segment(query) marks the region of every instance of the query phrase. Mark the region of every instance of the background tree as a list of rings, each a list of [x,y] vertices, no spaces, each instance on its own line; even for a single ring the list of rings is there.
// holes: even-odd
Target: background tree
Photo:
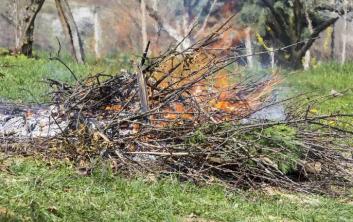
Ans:
[[[21,31],[21,36],[19,40],[18,51],[23,54],[27,56],[32,56],[33,52],[33,37],[35,24],[35,20],[45,1],[46,0],[26,0],[25,3],[25,7],[20,16]]]
[[[177,4],[173,7],[176,8],[174,16],[168,15],[164,15],[162,11],[158,9],[158,5],[153,7],[152,4],[146,4],[146,10],[150,18],[151,18],[157,23],[158,29],[163,31],[176,41],[178,42],[183,41],[179,48],[183,49],[188,48],[196,39],[204,34],[206,30],[216,24],[221,24],[223,20],[227,19],[227,15],[223,13],[224,8],[234,4],[235,0],[184,0],[182,1],[176,1],[172,4]],[[197,26],[195,31],[190,35],[191,30],[196,26]]]
[[[15,36],[15,49],[19,49],[20,48],[20,44],[21,30],[22,32],[20,25],[20,1],[18,0],[11,0],[4,4],[4,8],[6,9],[4,12],[0,13],[0,17],[6,21],[12,30],[12,28],[13,28]]]
[[[4,18],[6,22],[14,28],[15,49],[15,53],[20,53],[25,55],[31,57],[33,53],[34,33],[38,13],[40,12],[46,0],[12,0],[8,2],[6,7],[7,9],[6,13],[0,13],[0,17]],[[84,54],[83,47],[79,32],[77,26],[75,22],[70,8],[68,4],[67,0],[55,0],[56,6],[60,19],[62,25],[65,33],[69,40],[73,55],[79,63],[84,63]]]
[[[84,63],[85,59],[84,51],[82,42],[78,28],[76,24],[69,5],[67,0],[55,0],[56,5],[61,22],[65,33],[70,42],[71,50],[73,55],[78,63]]]
[[[336,7],[329,4],[322,4],[329,1],[293,0],[252,0],[254,1],[249,1],[244,4],[240,17],[243,22],[256,26],[259,33],[259,36],[276,48],[292,46],[277,52],[277,59],[279,64],[286,67],[297,68],[302,68],[302,59],[313,44],[320,33],[333,24],[334,24],[342,13],[333,10],[329,13],[327,8],[335,9]],[[325,8],[321,7],[325,5]]]

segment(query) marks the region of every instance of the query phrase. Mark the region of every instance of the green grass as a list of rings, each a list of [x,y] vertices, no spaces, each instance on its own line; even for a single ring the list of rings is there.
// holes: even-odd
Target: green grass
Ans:
[[[57,61],[51,61],[43,56],[41,59],[28,58],[24,56],[19,56],[15,57],[11,56],[0,56],[0,98],[18,102],[28,102],[32,103],[41,102],[47,102],[49,98],[48,95],[49,89],[47,85],[42,82],[44,80],[48,78],[74,83],[74,78],[70,73],[70,71]],[[115,61],[113,58],[104,60],[99,63],[93,63],[93,62],[83,65],[77,64],[68,58],[64,58],[65,63],[69,66],[78,78],[82,78],[89,75],[95,74],[99,72],[103,72],[107,74],[114,74],[124,66],[127,62],[125,56],[118,56]]]
[[[72,165],[64,162],[45,162],[29,158],[17,158],[1,159],[0,166],[0,221],[19,221],[23,220],[34,221],[188,221],[187,218],[191,215],[199,219],[218,221],[353,221],[353,204],[343,200],[311,195],[283,193],[278,192],[271,195],[256,193],[242,193],[228,192],[222,188],[217,186],[201,188],[191,184],[178,182],[170,178],[164,179],[157,182],[140,179],[124,179],[113,174],[100,164],[99,170],[94,170],[91,176],[79,176]]]
[[[340,92],[344,91],[343,96],[335,98],[318,105],[315,107],[319,112],[324,113],[337,113],[338,111],[342,113],[353,113],[353,63],[348,63],[342,66],[342,65],[334,63],[328,63],[309,70],[308,71],[292,73],[287,77],[287,81],[292,88],[296,93],[313,92],[319,95],[330,95],[332,89],[333,90]]]

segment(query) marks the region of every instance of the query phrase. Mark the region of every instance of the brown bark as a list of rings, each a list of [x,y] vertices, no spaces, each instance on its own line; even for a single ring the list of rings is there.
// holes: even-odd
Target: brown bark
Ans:
[[[82,41],[76,24],[67,0],[55,0],[55,1],[59,16],[61,22],[65,33],[70,42],[71,50],[73,55],[78,63],[84,63],[85,59]]]
[[[33,36],[34,32],[35,20],[37,15],[41,9],[45,1],[46,0],[26,0],[26,6],[22,19],[23,34],[21,38],[18,51],[27,56],[32,56],[33,52]]]

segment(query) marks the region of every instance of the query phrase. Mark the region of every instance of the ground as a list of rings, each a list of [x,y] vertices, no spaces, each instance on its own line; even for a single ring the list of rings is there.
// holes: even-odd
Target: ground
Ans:
[[[96,160],[98,165],[90,175],[80,172],[70,162],[63,160],[51,160],[31,157],[11,156],[0,154],[0,221],[353,221],[353,195],[341,197],[328,197],[288,192],[269,187],[259,191],[230,191],[218,186],[197,186],[192,184],[179,182],[172,178],[157,179],[152,176],[143,175],[129,179],[120,175],[113,174],[105,164]],[[73,81],[72,75],[56,61],[49,62],[44,59],[34,59],[7,57],[0,57],[0,98],[23,102],[48,101],[47,89],[40,81],[47,77],[64,79],[68,81]],[[284,81],[299,92],[314,90],[323,95],[329,95],[333,89],[338,92],[345,91],[332,102],[319,105],[315,108],[319,112],[334,112],[338,110],[345,112],[351,112],[353,105],[352,89],[349,89],[353,80],[353,63],[342,66],[335,64],[326,64],[306,72],[289,73]],[[107,71],[103,69],[104,65],[76,65],[68,63],[78,77],[99,71]],[[122,67],[112,67],[108,71],[117,70]]]
[[[0,221],[17,221],[21,220],[36,221],[353,221],[353,203],[351,197],[333,198],[277,191],[273,188],[267,188],[263,194],[259,192],[230,192],[218,186],[202,187],[186,183],[180,183],[170,177],[157,182],[154,178],[147,178],[126,179],[112,174],[104,166],[100,167],[89,176],[80,175],[69,162],[44,162],[37,159],[12,157],[7,159],[2,157],[0,161]]]

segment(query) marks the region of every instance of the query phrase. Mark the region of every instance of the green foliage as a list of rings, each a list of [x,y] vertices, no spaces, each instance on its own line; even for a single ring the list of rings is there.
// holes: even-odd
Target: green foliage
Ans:
[[[288,174],[296,171],[299,160],[301,159],[303,155],[302,151],[298,145],[297,131],[296,129],[286,125],[277,125],[261,130],[248,132],[243,134],[242,133],[234,135],[230,133],[229,137],[235,137],[232,139],[230,138],[225,146],[232,147],[237,147],[236,143],[240,141],[248,144],[243,149],[235,151],[233,150],[228,150],[232,155],[243,151],[243,154],[256,159],[265,157],[275,164],[277,168],[285,174]],[[207,145],[206,137],[212,135],[216,132],[232,131],[236,126],[227,123],[227,124],[218,125],[206,124],[195,132],[188,140],[186,144],[197,145]],[[252,160],[254,159],[249,159],[249,167],[257,163]],[[221,157],[222,159],[231,161],[227,155]]]
[[[266,17],[267,15],[263,7],[260,6],[252,1],[247,1],[242,7],[240,12],[239,14],[240,22],[245,25],[254,27],[260,34],[264,35],[266,31],[265,27]]]
[[[9,50],[4,48],[0,48],[0,56],[4,56],[9,54]]]
[[[206,139],[206,137],[202,131],[200,130],[196,130],[193,134],[188,140],[187,143],[190,144],[197,144],[204,143]]]
[[[215,132],[218,132],[222,130],[232,129],[235,126],[231,123],[216,124],[210,123],[206,123],[203,125],[192,134],[186,142],[188,144],[194,145],[199,144],[205,143],[206,141],[206,137],[207,135],[211,135]]]
[[[253,159],[259,159],[268,160],[270,165],[277,168],[285,174],[289,174],[297,171],[298,163],[303,156],[303,152],[298,144],[300,142],[297,136],[297,129],[286,125],[274,125],[276,126],[269,127],[262,130],[253,131],[246,133],[242,135],[236,135],[236,141],[244,141],[247,145],[245,149],[243,149],[244,154],[251,157],[248,162],[249,166],[253,166],[257,162]]]
[[[352,221],[353,206],[349,203],[350,196],[346,200],[310,195],[283,193],[279,192],[269,195],[258,193],[241,193],[229,192],[218,186],[206,187],[201,188],[187,183],[180,183],[172,178],[167,178],[156,181],[137,178],[128,180],[111,174],[97,170],[90,176],[79,176],[72,165],[67,162],[49,161],[45,162],[33,159],[13,158],[0,159],[1,168],[0,173],[0,221],[9,221],[189,221],[192,214],[194,220],[205,221],[209,220],[216,221]],[[3,214],[6,208],[7,214]]]
[[[296,129],[290,127],[285,125],[277,125],[279,126],[275,126],[265,129],[263,132],[263,136],[266,138],[265,141],[269,146],[280,146],[285,147],[291,151],[295,150],[296,147],[294,143],[296,139]]]
[[[277,164],[279,170],[286,174],[291,173],[297,170],[298,162],[302,156],[302,152],[296,144],[298,143],[296,136],[297,132],[294,128],[284,125],[278,125],[264,130],[263,134],[265,138],[262,142],[270,147],[270,149],[264,149],[263,152],[268,155],[269,158]],[[271,147],[279,147],[280,152],[272,152]]]

